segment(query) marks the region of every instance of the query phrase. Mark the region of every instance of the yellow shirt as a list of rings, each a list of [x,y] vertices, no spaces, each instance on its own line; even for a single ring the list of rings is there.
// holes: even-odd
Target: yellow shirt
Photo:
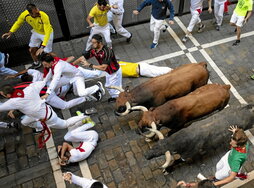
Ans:
[[[48,16],[45,12],[41,11],[39,11],[40,13],[40,17],[38,17],[34,18],[30,16],[28,11],[26,9],[25,11],[21,13],[17,20],[11,28],[10,31],[13,32],[17,31],[17,30],[25,21],[29,24],[31,25],[35,32],[39,33],[40,34],[45,35],[44,38],[42,45],[45,46],[46,46],[48,41],[50,37],[51,32],[53,32],[53,29]]]
[[[91,10],[89,14],[89,16],[93,17],[94,19],[94,23],[99,25],[100,26],[104,26],[108,23],[107,14],[108,10],[101,11],[97,6],[96,4]]]
[[[139,72],[137,71],[139,64],[137,63],[133,63],[120,61],[118,62],[122,70],[122,77],[139,77]]]
[[[253,1],[251,0],[238,0],[237,6],[236,7],[234,11],[235,11],[238,16],[246,16],[246,15],[248,11],[252,11],[253,5]]]

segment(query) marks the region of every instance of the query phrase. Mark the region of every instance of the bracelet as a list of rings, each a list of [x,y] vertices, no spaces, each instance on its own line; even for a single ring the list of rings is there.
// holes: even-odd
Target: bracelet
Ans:
[[[89,68],[93,68],[93,64],[91,64],[93,63],[89,64]]]

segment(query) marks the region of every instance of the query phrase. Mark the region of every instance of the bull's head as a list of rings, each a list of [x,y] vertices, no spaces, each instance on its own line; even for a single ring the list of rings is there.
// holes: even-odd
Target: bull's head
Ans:
[[[150,159],[154,157],[160,156],[162,153],[161,148],[166,148],[164,147],[159,146],[160,142],[158,144],[153,147],[151,151],[146,152],[145,157],[148,159]],[[160,167],[162,168],[164,173],[166,172],[166,168],[173,164],[174,160],[174,157],[172,157],[170,151],[166,151],[165,154],[166,162]],[[149,129],[150,131],[154,133],[158,136],[160,140],[163,140],[164,138],[163,134],[159,131],[154,129]],[[164,144],[166,143],[161,143]]]
[[[120,91],[120,93],[116,100],[116,107],[115,114],[119,116],[123,116],[126,115],[131,112],[131,92],[130,94],[129,89],[127,86],[125,90],[121,88],[114,86],[109,86],[108,88],[112,89],[116,89],[116,90]]]

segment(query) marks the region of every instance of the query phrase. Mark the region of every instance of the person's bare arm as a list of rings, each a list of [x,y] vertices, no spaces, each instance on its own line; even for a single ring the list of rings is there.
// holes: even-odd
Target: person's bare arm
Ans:
[[[26,73],[28,70],[26,69],[22,71],[21,71],[16,74],[12,75],[9,75],[4,78],[6,80],[11,78],[15,78],[21,75]]]
[[[74,56],[69,56],[71,57],[67,57],[66,62],[68,62],[68,63],[72,62],[75,58]]]
[[[82,61],[86,61],[87,60],[83,57],[85,56],[82,56],[80,57],[73,62],[73,63],[71,64],[76,65],[82,62]]]
[[[212,0],[208,0],[208,12],[211,13],[212,13]]]
[[[65,158],[64,157],[64,155],[66,151],[69,151],[74,148],[69,144],[66,142],[64,142],[62,146],[61,155],[61,159]]]
[[[218,186],[223,185],[230,182],[234,180],[237,174],[236,172],[232,172],[229,174],[231,175],[221,180],[214,183],[215,186]]]
[[[105,71],[107,69],[108,65],[106,64],[99,65],[95,65],[91,64],[85,60],[82,60],[82,65],[88,67],[96,69],[103,71]]]
[[[246,16],[244,20],[245,24],[247,22],[252,14],[252,11],[248,11]]]
[[[94,18],[88,15],[86,19],[87,23],[88,21],[89,27],[94,27],[94,25],[91,21],[92,18]]]

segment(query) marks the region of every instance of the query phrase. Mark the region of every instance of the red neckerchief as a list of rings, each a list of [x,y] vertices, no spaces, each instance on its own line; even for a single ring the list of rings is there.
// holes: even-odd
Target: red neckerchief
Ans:
[[[43,72],[43,78],[45,78],[48,73],[50,69],[44,67]],[[60,60],[66,61],[67,59],[68,58],[64,58],[54,57],[54,61],[53,65],[56,61],[57,62]],[[53,75],[54,73],[53,72],[53,68],[52,71]]]
[[[24,94],[23,90],[17,89],[15,89],[13,93],[12,93],[10,98],[24,98]]]
[[[80,151],[80,152],[84,152],[86,151],[82,148],[81,148],[83,144],[83,142],[80,143],[80,144],[76,149]]]
[[[243,148],[239,147],[235,147],[234,149],[239,152],[242,153],[247,153],[246,148],[246,147]]]

